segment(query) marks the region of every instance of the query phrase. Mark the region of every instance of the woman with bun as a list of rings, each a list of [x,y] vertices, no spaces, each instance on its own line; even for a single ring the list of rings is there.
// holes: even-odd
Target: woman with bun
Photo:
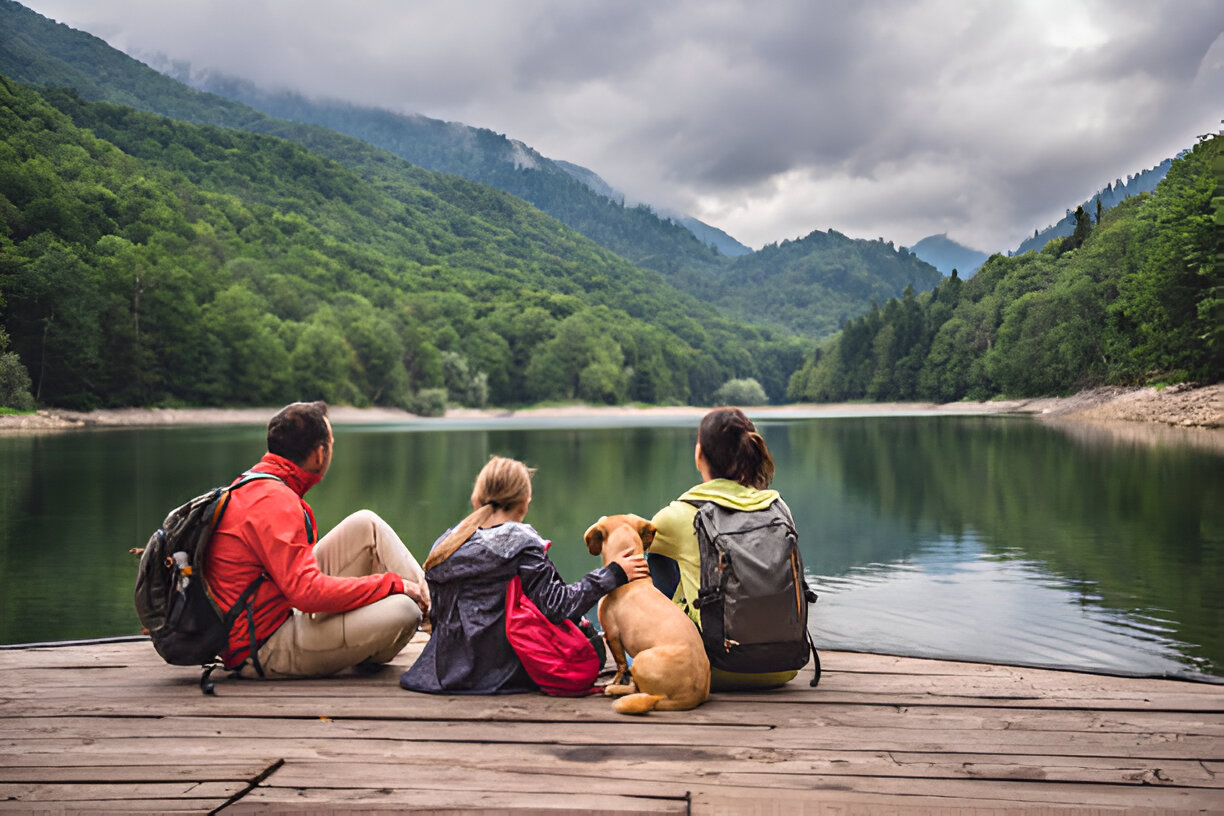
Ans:
[[[699,504],[713,502],[733,510],[750,511],[765,509],[781,498],[779,492],[769,488],[774,474],[774,462],[765,441],[747,416],[739,408],[721,407],[708,412],[700,423],[693,457],[701,481],[656,513],[652,520],[657,531],[647,557],[654,584],[686,612],[700,629],[700,613],[695,604],[701,584],[700,553],[694,524]],[[711,690],[758,689],[782,685],[795,677],[798,671],[754,673],[735,673],[712,668]]]

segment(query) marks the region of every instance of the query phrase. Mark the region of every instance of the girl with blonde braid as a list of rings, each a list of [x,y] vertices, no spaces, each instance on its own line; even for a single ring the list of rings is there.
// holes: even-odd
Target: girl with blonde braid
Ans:
[[[494,456],[479,473],[471,498],[473,512],[437,540],[424,565],[431,601],[432,636],[420,656],[400,680],[403,689],[433,693],[500,694],[537,690],[506,636],[506,594],[512,577],[521,578],[523,592],[553,624],[566,619],[576,621],[604,595],[630,580],[649,575],[643,556],[627,556],[592,571],[573,584],[566,584],[545,552],[547,543],[532,526],[523,522],[532,499],[531,478],[534,471],[515,459]]]

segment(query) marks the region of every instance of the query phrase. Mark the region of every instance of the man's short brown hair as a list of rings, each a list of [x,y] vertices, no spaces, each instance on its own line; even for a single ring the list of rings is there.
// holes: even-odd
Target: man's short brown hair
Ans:
[[[328,405],[322,401],[296,402],[284,407],[269,421],[267,437],[268,452],[281,456],[301,466],[319,445],[328,445],[330,440],[328,421]]]

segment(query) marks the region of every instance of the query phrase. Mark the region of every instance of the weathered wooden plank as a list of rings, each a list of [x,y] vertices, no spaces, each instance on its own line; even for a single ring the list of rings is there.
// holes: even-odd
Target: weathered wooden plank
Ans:
[[[1011,804],[992,806],[978,803],[948,804],[951,800],[942,800],[938,803],[910,804],[897,797],[872,797],[857,795],[847,801],[831,801],[828,795],[775,795],[768,798],[754,797],[727,798],[719,795],[694,797],[690,812],[694,816],[881,816],[1014,816],[1117,816],[1118,811],[1112,808],[1018,805]],[[1190,811],[1127,809],[1128,816],[1192,816]]]
[[[695,745],[712,752],[722,745],[752,751],[759,757],[781,750],[818,752],[827,755],[840,751],[975,754],[1024,757],[1026,766],[1036,757],[1115,757],[1121,767],[1131,767],[1135,760],[1168,760],[1221,761],[1224,745],[1218,738],[1196,738],[1173,734],[1130,735],[1124,740],[1101,734],[1052,734],[1045,732],[1002,732],[993,736],[968,732],[908,732],[908,736],[884,734],[870,737],[853,729],[808,731],[781,728],[754,739],[720,729],[668,729],[665,735],[649,727],[573,724],[476,724],[442,723],[428,731],[409,731],[399,723],[377,722],[241,721],[189,724],[171,729],[121,729],[125,724],[115,724],[114,733],[102,733],[100,726],[60,730],[14,740],[0,738],[0,763],[48,765],[48,757],[67,759],[82,745],[95,757],[144,750],[164,753],[180,762],[199,762],[214,754],[246,761],[274,755],[310,759],[322,754],[341,755],[418,750],[427,744],[434,753],[461,753],[473,746],[505,745],[520,753],[583,751],[605,757],[618,755],[618,745],[633,745],[638,759],[660,760],[683,755]]]
[[[680,717],[644,718],[654,728],[678,725],[742,727],[756,729],[784,727],[809,728],[844,727],[862,729],[914,730],[1039,731],[1138,734],[1171,731],[1183,734],[1224,738],[1224,713],[1200,712],[1060,710],[968,707],[930,707],[860,706],[841,704],[818,706],[772,707],[763,713],[754,707],[715,702]],[[182,728],[179,719],[268,719],[275,711],[262,708],[243,717],[225,705],[200,715],[178,709],[165,717],[153,714],[113,718],[81,715],[67,710],[46,716],[13,714],[0,722],[0,733],[49,733],[60,727],[89,728],[89,723],[135,721],[131,727],[140,729],[139,721],[156,720]],[[538,712],[521,709],[522,718],[537,722],[600,722],[625,724],[632,721],[598,706],[557,701],[555,707],[545,703]],[[504,708],[474,700],[472,717],[427,717],[431,712],[402,712],[397,708],[377,709],[373,716],[333,717],[332,721],[367,720],[415,721],[445,719],[457,722],[487,722],[510,721]],[[319,719],[304,711],[295,716],[284,716],[277,719]]]
[[[163,661],[147,640],[128,642],[95,643],[86,645],[70,644],[40,647],[0,648],[0,671],[20,667],[59,668],[121,666],[154,668],[159,667],[169,670],[192,671],[184,668],[170,666]],[[397,657],[394,661],[408,667],[423,648],[429,637],[419,633]]]
[[[945,682],[980,680],[1035,682],[1044,678],[1061,685],[1124,688],[1138,683],[1158,684],[1184,682],[1190,686],[1220,687],[1223,683],[1200,683],[1151,678],[1139,678],[1052,669],[965,663],[917,658],[904,658],[844,652],[829,652],[822,655],[823,669],[822,684],[840,678],[846,683],[883,681],[893,677],[918,677]],[[0,672],[17,670],[48,671],[72,669],[146,668],[189,675],[195,671],[189,667],[172,667],[164,663],[147,643],[121,643],[34,649],[0,649]],[[415,640],[391,662],[401,670],[410,666],[426,640]],[[810,669],[804,669],[790,688],[807,687],[805,681],[810,679]]]
[[[348,763],[366,756],[375,763],[395,759],[406,764],[420,754],[429,754],[431,760],[476,769],[487,767],[509,769],[528,761],[535,770],[562,774],[586,768],[593,761],[612,776],[624,765],[665,777],[684,778],[746,772],[745,767],[760,766],[775,774],[865,775],[932,778],[985,778],[1224,788],[1223,765],[1190,759],[1133,759],[1099,756],[1067,757],[1018,754],[933,753],[894,751],[767,749],[704,745],[660,753],[640,750],[639,746],[565,746],[543,745],[532,748],[492,742],[474,746],[413,741],[394,747],[383,746],[377,740],[320,745],[314,756],[329,756]],[[208,765],[208,759],[170,758],[156,751],[93,752],[84,747],[64,753],[0,756],[6,782],[91,782],[252,779],[272,762],[265,758],[244,764]]]
[[[998,675],[1013,676],[1030,674],[1035,671],[1061,674],[1070,678],[1081,677],[1087,680],[1098,678],[1112,678],[1124,683],[1139,679],[1151,679],[1160,682],[1170,678],[1086,672],[1069,668],[1063,669],[1010,665],[985,662],[974,662],[922,657],[909,657],[867,652],[820,650],[823,666],[838,672],[858,672],[874,676],[883,674],[968,675]],[[1220,684],[1217,677],[1214,682]]]
[[[745,702],[786,703],[796,696],[816,702],[825,698],[829,693],[875,695],[883,694],[934,695],[949,697],[967,697],[1033,699],[1056,696],[1079,700],[1105,699],[1110,700],[1143,698],[1152,696],[1173,694],[1183,697],[1200,697],[1220,703],[1224,698],[1224,687],[1210,684],[1170,680],[1135,679],[1132,684],[1117,684],[1118,678],[1110,678],[1105,682],[1067,683],[1062,676],[1015,677],[937,677],[896,674],[853,683],[839,682],[850,676],[838,677],[813,689],[793,682],[782,688],[763,692],[736,692],[735,697]]]
[[[894,673],[957,676],[1012,676],[1043,672],[1065,675],[1072,682],[1078,677],[1088,680],[1113,677],[1124,683],[1136,679],[1112,675],[1100,675],[1070,670],[1062,670],[915,657],[894,656],[875,653],[821,650],[822,664],[826,673],[851,672],[875,676]],[[167,667],[145,639],[132,642],[104,642],[82,646],[30,647],[0,650],[0,671],[12,666],[66,667],[85,664],[145,665]],[[428,635],[418,634],[394,662],[408,666],[428,641]]]
[[[1129,701],[1136,708],[1187,707],[1191,710],[1224,710],[1224,687],[1168,681],[1154,688],[1141,681],[1131,688],[1072,688],[1064,686],[985,683],[953,686],[919,678],[909,682],[848,689],[829,682],[815,689],[786,687],[768,692],[714,693],[711,699],[770,705],[822,704],[842,702],[870,704],[908,704],[912,699],[922,704],[1004,705],[1016,702],[1044,707],[1068,707],[1067,703],[1115,706]],[[2,677],[5,699],[12,702],[37,698],[71,699],[85,695],[127,701],[140,696],[154,703],[166,698],[187,698],[202,702],[198,687],[199,673],[171,678],[146,674],[141,683],[133,684],[132,670],[122,669],[107,677],[95,672],[76,672],[71,676],[60,677],[39,672],[12,672]],[[399,688],[397,673],[365,678],[340,677],[323,680],[276,682],[276,697],[285,699],[325,697],[336,700],[377,698],[403,701],[427,699]],[[216,677],[217,699],[268,696],[267,683]]]
[[[429,814],[433,816],[500,816],[504,814],[546,814],[552,816],[677,816],[690,812],[687,796],[678,797],[623,794],[596,794],[576,792],[470,790],[461,788],[446,790],[396,788],[341,790],[329,788],[306,787],[302,788],[259,788],[224,810],[225,816],[240,816],[274,814],[319,814],[385,812]]]
[[[1145,678],[1130,678],[1036,669],[1014,669],[970,675],[949,675],[897,672],[873,674],[843,672],[827,667],[820,685],[812,689],[805,681],[806,672],[783,688],[760,692],[740,692],[735,695],[744,700],[768,702],[788,702],[794,697],[821,699],[830,692],[878,693],[900,691],[912,694],[934,692],[985,697],[995,693],[1027,694],[1048,691],[1087,697],[1114,692],[1128,695],[1162,693],[1175,689],[1182,694],[1197,694],[1218,698],[1224,696],[1224,684]],[[130,673],[137,669],[147,669],[146,681],[159,685],[194,687],[199,677],[198,669],[168,666],[160,663],[145,665],[122,663],[72,663],[64,665],[7,665],[0,659],[0,673],[7,687],[104,687],[110,685],[130,687]],[[354,694],[362,689],[382,683],[394,689],[400,673],[411,664],[403,654],[376,677],[364,677],[359,683],[336,683],[355,677],[347,673],[332,678],[280,682],[293,693],[308,693],[324,689]],[[259,683],[226,683],[235,687]]]
[[[843,739],[865,749],[864,741],[888,739],[895,745],[944,739],[962,744],[976,736],[981,742],[1003,742],[1012,746],[1082,740],[1092,743],[1111,741],[1126,745],[1154,745],[1177,741],[1190,746],[1223,746],[1218,722],[1201,729],[1191,724],[1179,730],[1133,727],[1114,730],[1104,722],[1088,728],[1086,718],[1068,728],[1040,727],[1037,719],[1027,728],[1011,728],[1005,720],[989,725],[969,722],[959,729],[931,719],[923,728],[898,728],[881,719],[867,717],[846,726],[836,721],[769,723],[688,722],[681,719],[648,718],[595,721],[457,720],[423,723],[384,717],[379,719],[308,717],[258,717],[89,718],[85,717],[11,718],[3,721],[0,737],[18,739],[65,735],[85,739],[129,736],[200,735],[226,734],[257,737],[265,734],[333,736],[355,735],[376,738],[427,738],[442,741],[461,741],[476,733],[483,739],[513,742],[582,740],[585,735],[635,739],[653,744],[693,744],[727,738],[733,744],[778,744],[789,740],[802,744],[809,738],[832,744]],[[1200,758],[1216,759],[1211,753]]]
[[[898,666],[892,666],[891,672],[850,672],[838,668],[836,662],[847,657],[839,653],[825,661],[825,668],[818,689],[827,685],[858,686],[865,684],[890,685],[914,680],[940,684],[1049,685],[1058,688],[1094,688],[1128,689],[1143,685],[1153,689],[1172,683],[1205,690],[1224,688],[1221,683],[1194,683],[1188,680],[1153,678],[1129,678],[1113,675],[1065,672],[1061,670],[1012,667],[982,667],[975,673],[940,673],[923,667],[939,666],[940,661],[920,661],[908,658],[906,673]],[[167,666],[156,655],[142,656],[132,652],[133,645],[127,645],[126,650],[104,655],[89,655],[78,648],[66,648],[29,653],[18,651],[0,651],[0,673],[27,672],[33,674],[63,672],[70,669],[102,675],[107,672],[119,675],[126,670],[139,669],[155,670],[159,677],[195,678],[199,671],[190,667]],[[388,666],[387,673],[398,677],[398,672],[411,666],[415,650],[405,650]],[[809,689],[810,671],[805,669],[786,689],[794,691]],[[296,683],[329,683],[330,679],[317,680],[301,680]],[[894,661],[898,658],[878,657],[882,661]]]
[[[1224,693],[1224,685],[1152,678],[1137,678],[1059,670],[889,656],[849,652],[823,652],[824,673],[820,689],[828,687],[861,688],[866,684],[891,684],[896,681],[910,681],[943,687],[953,684],[974,688],[980,683],[992,688],[1018,683],[1026,688],[1077,689],[1160,689],[1171,683],[1182,683],[1186,688]],[[193,684],[199,673],[194,669],[166,666],[147,643],[135,642],[76,647],[0,650],[0,672],[19,669],[43,671],[71,668],[102,670],[144,667],[157,670],[163,675],[175,673]],[[396,676],[410,665],[428,638],[419,634],[391,665],[387,673]],[[799,678],[783,689],[760,695],[763,700],[776,700],[780,694],[806,692],[811,670],[804,669]],[[301,683],[329,683],[325,680]]]
[[[130,801],[142,799],[177,799],[204,800],[216,807],[248,786],[245,781],[230,781],[198,782],[182,781],[174,782],[142,783],[138,782],[58,784],[0,782],[0,800],[23,803]]]
[[[139,690],[119,688],[114,691],[50,688],[40,692],[30,688],[9,688],[0,693],[0,716],[72,714],[124,715],[135,711],[155,715],[227,713],[238,717],[262,712],[288,716],[368,717],[389,711],[406,718],[431,719],[439,716],[458,719],[479,719],[494,705],[501,716],[519,717],[521,711],[532,710],[546,719],[567,719],[581,712],[597,718],[610,711],[610,702],[598,697],[581,700],[578,708],[541,695],[519,695],[504,708],[493,703],[473,703],[470,697],[453,698],[414,694],[397,689],[389,695],[370,684],[367,693],[353,696],[316,689],[293,689],[291,682],[273,684],[274,688],[253,681],[219,684],[216,697],[201,696],[194,682],[177,687],[149,686]],[[1186,694],[1175,690],[1161,694],[1108,692],[1092,698],[1080,698],[1051,692],[1047,694],[978,697],[935,694],[870,694],[829,692],[809,702],[814,709],[827,704],[866,705],[917,708],[925,706],[1120,711],[1224,712],[1224,696]],[[768,705],[733,694],[716,694],[702,708],[682,713],[685,717],[707,716],[720,702],[767,716]],[[344,688],[343,681],[336,680],[335,690]]]
[[[1212,761],[1224,760],[1224,744],[1217,738],[1185,735],[1174,732],[1119,735],[1066,732],[985,732],[934,730],[927,731],[869,732],[855,728],[783,729],[764,731],[710,727],[643,728],[634,724],[436,723],[425,729],[414,729],[398,723],[374,722],[358,724],[360,734],[337,727],[330,731],[299,728],[310,721],[292,721],[253,725],[252,721],[233,720],[234,727],[218,725],[217,734],[228,740],[249,742],[240,755],[244,759],[267,755],[278,740],[371,739],[471,743],[502,742],[511,744],[608,745],[626,741],[659,749],[692,745],[719,744],[758,748],[810,748],[814,750],[834,750],[851,746],[858,750],[903,750],[921,752],[963,752],[1063,756],[1107,755],[1134,758],[1167,758],[1190,757]],[[140,735],[121,737],[87,731],[68,736],[10,738],[0,734],[0,754],[57,752],[84,738],[92,740],[92,751],[126,750],[132,740],[150,740],[171,752],[186,739],[181,736],[167,737],[161,728],[149,728]],[[195,756],[194,749],[186,747],[187,755]]]
[[[690,814],[697,816],[1032,816],[1116,816],[1122,812],[1129,816],[1190,816],[1203,811],[1173,807],[1147,807],[1140,805],[1102,806],[1089,802],[1040,804],[1007,800],[962,800],[950,796],[912,797],[901,795],[878,795],[833,791],[794,792],[790,791],[771,791],[766,795],[750,790],[723,789],[711,791],[699,790],[693,792]]]
[[[17,783],[77,784],[135,782],[207,782],[240,780],[245,783],[260,775],[272,761],[250,760],[243,762],[214,762],[208,761],[184,762],[177,758],[149,754],[131,755],[127,758],[111,759],[108,765],[105,758],[89,753],[84,756],[78,754],[68,762],[59,761],[52,765],[24,764],[18,761],[0,760],[4,782]],[[85,758],[98,760],[98,763],[82,762]]]
[[[214,803],[209,800],[177,799],[132,799],[113,801],[107,800],[84,802],[7,802],[0,800],[0,812],[14,812],[39,816],[63,816],[67,814],[89,813],[93,816],[103,816],[108,813],[117,816],[126,816],[133,813],[172,814],[184,813],[205,816],[225,802]]]
[[[977,801],[957,804],[956,800],[944,799],[935,804],[908,804],[889,797],[827,791],[812,793],[763,793],[755,791],[728,798],[720,791],[713,794],[695,796],[686,810],[672,811],[707,816],[907,816],[1073,816],[1080,814],[1099,816],[1116,813],[1116,809],[1016,806],[1010,803],[994,807],[981,807]],[[334,814],[338,812],[369,812],[424,813],[457,816],[543,813],[552,816],[572,813],[568,810],[553,810],[537,799],[524,804],[521,798],[502,794],[481,794],[477,803],[461,792],[453,805],[450,800],[435,797],[423,802],[404,791],[388,791],[377,794],[352,794],[338,807],[325,807],[303,811],[299,802],[320,800],[334,792],[325,790],[301,789],[290,795],[275,789],[255,791],[238,804],[226,809],[225,814]],[[1180,811],[1161,811],[1162,816]]]
[[[526,765],[516,773],[484,769],[476,779],[465,769],[431,763],[427,774],[412,773],[401,764],[382,766],[375,763],[362,763],[328,771],[320,766],[338,763],[288,763],[259,789],[282,788],[324,788],[319,782],[321,773],[330,773],[345,781],[336,788],[349,791],[401,789],[415,794],[425,790],[476,789],[505,794],[520,793],[586,791],[594,793],[631,790],[672,797],[716,791],[755,790],[757,797],[767,797],[778,791],[818,793],[832,791],[905,797],[909,799],[954,799],[985,804],[1092,805],[1100,807],[1135,807],[1205,809],[1220,805],[1219,790],[1175,788],[997,780],[919,779],[864,776],[860,777],[759,773],[725,774],[677,779],[656,779],[628,768],[609,775],[593,764],[584,776],[564,776],[553,773],[533,773]]]
[[[511,772],[528,766],[534,773],[587,776],[595,769],[614,778],[638,778],[661,782],[670,779],[746,779],[762,773],[773,779],[812,776],[874,776],[931,780],[938,779],[1036,781],[1224,789],[1224,783],[1199,763],[1188,760],[1161,760],[1145,763],[1101,757],[1066,758],[1062,757],[891,752],[782,750],[768,751],[706,746],[670,751],[664,755],[598,746],[589,751],[511,750],[483,745],[480,750],[428,745],[430,756],[452,767]],[[376,779],[385,758],[375,758],[363,764]],[[292,760],[294,769],[312,764],[307,760]],[[339,754],[335,761],[354,761]],[[788,781],[778,783],[783,787],[796,787]],[[276,782],[284,783],[285,773]]]

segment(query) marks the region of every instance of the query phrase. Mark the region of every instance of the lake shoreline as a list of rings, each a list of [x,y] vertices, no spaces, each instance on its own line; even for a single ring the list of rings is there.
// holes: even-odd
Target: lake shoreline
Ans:
[[[1101,387],[1062,397],[944,403],[876,403],[798,404],[745,408],[750,415],[766,419],[776,414],[787,418],[853,415],[880,416],[913,414],[982,415],[1021,414],[1059,420],[1095,424],[1153,424],[1221,433],[1224,429],[1224,383],[1201,387],[1178,385],[1158,390],[1151,387]],[[264,425],[277,408],[118,408],[83,412],[47,409],[24,415],[0,415],[0,433],[41,433],[94,428],[211,425]],[[338,425],[436,422],[440,420],[470,420],[574,418],[644,416],[700,418],[709,408],[686,406],[593,406],[576,404],[515,409],[449,409],[443,418],[425,418],[397,408],[330,406],[332,421]]]

